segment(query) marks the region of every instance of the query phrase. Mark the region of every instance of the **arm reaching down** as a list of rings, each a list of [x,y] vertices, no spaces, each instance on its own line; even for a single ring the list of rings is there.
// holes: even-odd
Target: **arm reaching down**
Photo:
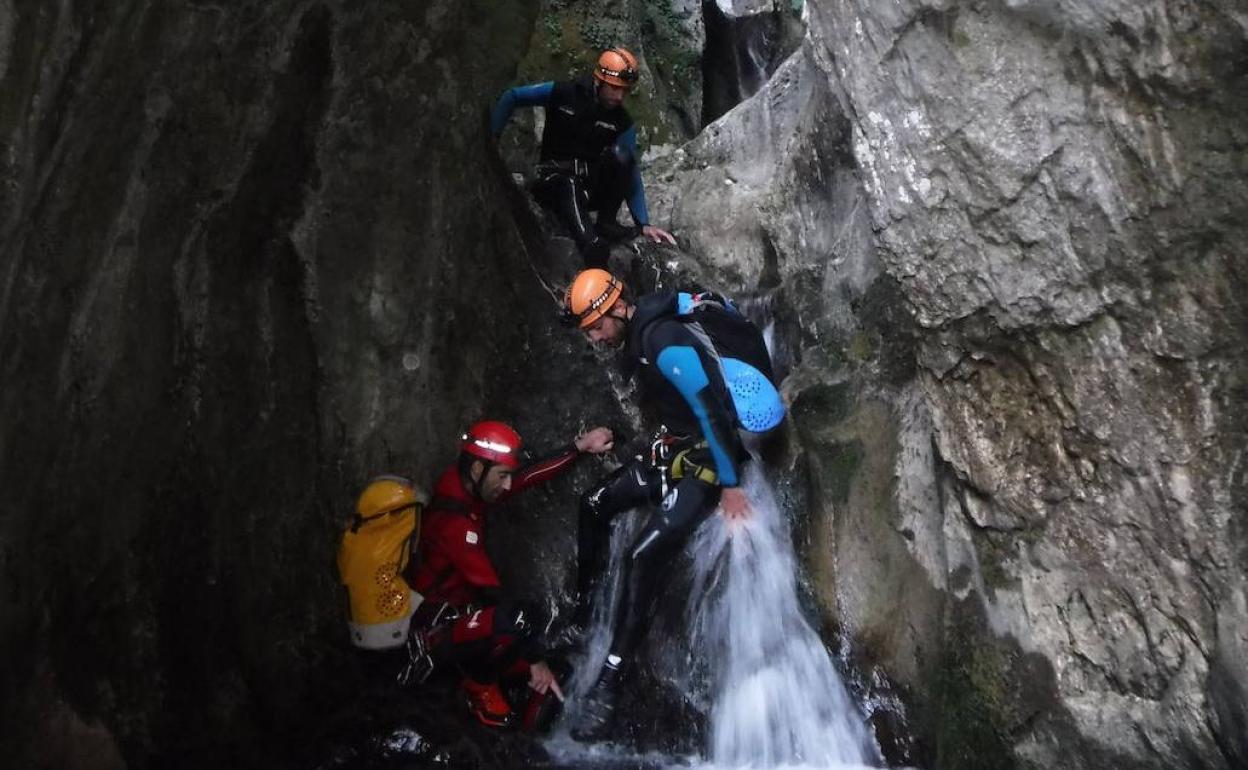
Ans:
[[[627,199],[627,204],[634,221],[640,228],[642,235],[657,243],[665,242],[676,246],[675,238],[667,231],[650,224],[643,180],[640,169],[640,160],[636,143],[636,128],[634,124],[623,132],[617,140],[617,146],[623,154],[632,159],[631,183]]]

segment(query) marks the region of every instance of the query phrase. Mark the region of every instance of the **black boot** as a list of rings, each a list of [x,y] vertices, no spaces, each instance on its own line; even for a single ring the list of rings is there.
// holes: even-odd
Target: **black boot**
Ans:
[[[581,706],[576,723],[571,732],[573,739],[583,742],[592,742],[604,740],[610,736],[621,681],[620,658],[610,654],[597,681],[587,694]]]

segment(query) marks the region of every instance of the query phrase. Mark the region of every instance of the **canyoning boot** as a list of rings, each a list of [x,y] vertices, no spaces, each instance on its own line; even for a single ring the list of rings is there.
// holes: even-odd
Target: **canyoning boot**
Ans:
[[[481,683],[466,677],[460,685],[467,696],[468,709],[482,723],[493,728],[509,728],[515,724],[515,715],[497,683]]]
[[[575,740],[583,742],[591,742],[604,740],[610,736],[613,724],[616,705],[621,684],[620,657],[610,655],[597,681],[586,695],[571,733]]]

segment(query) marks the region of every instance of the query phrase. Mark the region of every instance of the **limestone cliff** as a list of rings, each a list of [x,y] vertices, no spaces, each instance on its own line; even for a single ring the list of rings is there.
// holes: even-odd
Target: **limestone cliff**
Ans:
[[[909,694],[919,760],[947,767],[1238,767],[1248,761],[1245,584],[1244,385],[1248,362],[1243,245],[1248,225],[1248,16],[1233,3],[1007,2],[816,2],[806,4],[806,43],[763,88],[662,164],[668,187],[663,215],[725,283],[773,290],[796,364],[787,386],[814,496],[807,550],[815,591],[859,661],[877,665]]]

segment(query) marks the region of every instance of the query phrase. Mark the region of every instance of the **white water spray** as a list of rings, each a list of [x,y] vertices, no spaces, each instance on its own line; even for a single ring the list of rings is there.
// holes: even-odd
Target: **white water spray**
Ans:
[[[694,585],[686,608],[693,649],[704,649],[711,663],[713,693],[709,753],[711,762],[717,767],[861,767],[878,753],[861,714],[854,706],[820,638],[805,619],[798,602],[795,567],[788,524],[757,462],[746,467],[743,488],[753,508],[750,520],[729,525],[717,516],[698,529],[691,544]]]
[[[705,668],[711,687],[707,760],[645,757],[646,764],[700,766],[706,770],[734,768],[861,768],[878,761],[878,750],[836,670],[831,655],[805,617],[798,601],[795,563],[788,523],[757,461],[746,465],[742,487],[750,501],[753,515],[745,522],[730,524],[716,514],[699,526],[686,548],[691,580],[685,608],[685,645]],[[570,685],[570,713],[591,685],[611,639],[604,622],[616,598],[619,560],[644,518],[638,511],[622,514],[612,540],[611,581],[600,597],[583,663]],[[586,746],[571,741],[563,727],[548,744],[555,756],[575,762],[619,760],[628,755],[618,747]]]

